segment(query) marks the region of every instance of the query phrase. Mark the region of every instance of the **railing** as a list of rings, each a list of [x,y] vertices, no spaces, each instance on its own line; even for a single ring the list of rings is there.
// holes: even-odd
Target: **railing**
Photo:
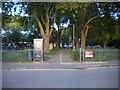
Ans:
[[[0,61],[7,62],[29,62],[33,61],[33,50],[2,50],[2,60]],[[118,57],[120,54],[120,50],[118,49],[85,49],[85,51],[93,51],[93,57],[91,57],[89,58],[84,56],[84,60],[85,61],[89,60],[92,61],[97,61],[101,60],[99,61],[106,60],[119,60],[119,57]],[[79,61],[80,57],[78,56],[80,55],[79,53],[79,49],[72,51],[72,55],[71,55],[73,60],[77,59],[75,60]],[[82,54],[82,58],[81,56],[82,60],[83,58],[82,59],[83,56],[84,55],[86,54]]]
[[[118,57],[120,54],[120,50],[118,49],[93,49],[89,50],[84,50],[87,51],[93,51],[93,57],[91,58],[85,58],[85,60],[89,59],[90,60],[118,60],[119,58]]]
[[[21,62],[32,61],[33,55],[33,50],[2,50],[2,61],[5,62]]]
[[[81,55],[82,61],[84,60],[85,61],[89,60],[90,61],[100,61],[113,60],[119,60],[119,57],[118,57],[120,54],[120,50],[118,49],[85,49],[83,54],[83,50]],[[72,55],[71,55],[73,60],[80,61],[80,51],[81,50],[77,49],[72,51]],[[93,51],[93,57],[85,57],[85,51]]]

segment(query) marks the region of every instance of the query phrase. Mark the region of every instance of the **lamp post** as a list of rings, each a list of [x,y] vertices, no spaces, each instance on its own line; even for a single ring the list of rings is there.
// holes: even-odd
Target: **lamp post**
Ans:
[[[73,27],[73,51],[75,48],[75,44],[74,37],[75,25],[73,24],[72,23]]]
[[[74,24],[69,24],[74,26],[73,27],[72,30],[73,28],[73,36],[72,34],[73,38],[73,51],[75,49],[75,45],[74,42],[75,44],[74,38],[75,26]]]

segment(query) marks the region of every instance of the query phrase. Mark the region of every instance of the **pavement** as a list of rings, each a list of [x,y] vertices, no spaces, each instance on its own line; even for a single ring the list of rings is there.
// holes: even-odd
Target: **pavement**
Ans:
[[[61,49],[59,52],[52,56],[51,57],[51,58],[47,60],[47,63],[61,63],[62,62],[64,63],[67,62],[65,63],[72,62],[71,56],[69,51],[66,49]]]
[[[40,69],[38,70],[43,69],[79,69],[83,70],[91,68],[95,68],[108,67],[115,67],[115,66],[119,67],[120,65],[117,60],[115,61],[111,61],[95,62],[89,62],[91,61],[83,62],[76,62],[72,61],[70,57],[71,57],[69,52],[67,51],[69,50],[63,49],[62,50],[57,53],[57,54],[52,56],[48,61],[40,62],[23,63],[19,62],[21,63],[4,63],[0,64],[0,67],[2,67],[2,70],[17,70],[15,69],[23,70],[30,69],[28,70],[33,69],[31,70],[36,69]]]
[[[118,65],[118,61],[110,61],[106,62],[87,62],[73,63],[43,63],[45,62],[41,63],[40,62],[26,63],[3,63],[2,66],[2,70],[19,70],[17,69],[22,70],[23,70],[30,69],[28,70],[33,69],[31,70],[35,69],[39,69],[37,70],[44,69],[79,69],[83,70],[91,68],[95,68],[110,67],[117,67],[115,66],[119,67],[120,65]]]

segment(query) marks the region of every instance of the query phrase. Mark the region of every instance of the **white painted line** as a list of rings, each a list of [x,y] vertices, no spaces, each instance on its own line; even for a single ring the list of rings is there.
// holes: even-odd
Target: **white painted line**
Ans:
[[[80,63],[60,63],[63,64],[82,64]]]
[[[96,63],[94,64],[99,63],[109,63],[107,62],[85,62],[83,63],[89,64],[94,63],[92,64]]]
[[[59,70],[77,70],[79,69],[2,69],[5,71],[31,71],[29,70],[34,71],[32,70],[37,71],[45,71],[46,70],[46,71]]]

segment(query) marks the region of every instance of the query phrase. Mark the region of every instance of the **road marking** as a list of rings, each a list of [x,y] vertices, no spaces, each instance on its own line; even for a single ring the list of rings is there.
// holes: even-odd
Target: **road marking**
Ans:
[[[45,71],[50,70],[48,71],[52,70],[50,71],[55,70],[78,70],[76,69],[2,69],[5,71],[24,71],[29,70],[27,71],[31,70],[32,72],[32,70],[39,71],[44,71],[47,70]]]

